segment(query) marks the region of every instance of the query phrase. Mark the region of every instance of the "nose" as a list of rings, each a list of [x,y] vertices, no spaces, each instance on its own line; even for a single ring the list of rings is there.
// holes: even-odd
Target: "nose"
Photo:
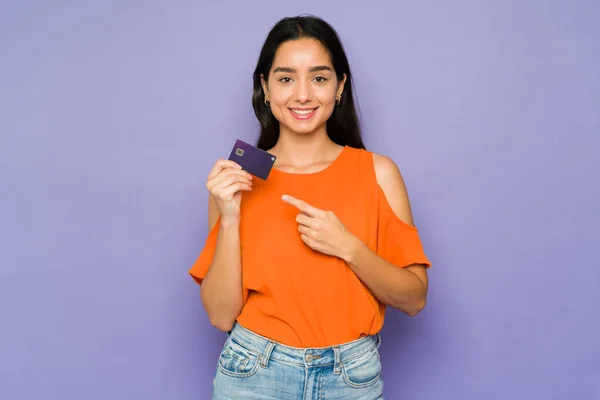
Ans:
[[[296,100],[301,103],[305,103],[311,100],[311,91],[310,82],[309,82],[305,79],[298,81],[296,95]]]

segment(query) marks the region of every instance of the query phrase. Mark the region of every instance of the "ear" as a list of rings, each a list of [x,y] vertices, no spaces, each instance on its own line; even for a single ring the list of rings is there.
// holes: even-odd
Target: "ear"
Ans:
[[[336,93],[337,97],[341,97],[343,92],[345,83],[347,78],[347,74],[343,74],[342,80],[341,78],[338,83],[338,88]]]
[[[266,100],[267,99],[269,98],[267,84],[264,78],[264,76],[262,73],[260,76],[262,88],[265,95]]]

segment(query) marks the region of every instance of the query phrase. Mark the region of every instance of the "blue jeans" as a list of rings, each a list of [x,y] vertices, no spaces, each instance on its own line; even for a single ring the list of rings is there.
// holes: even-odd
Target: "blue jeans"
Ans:
[[[342,345],[323,348],[295,348],[283,345],[258,335],[236,324],[226,341],[218,361],[217,370],[213,383],[213,400],[293,399],[306,400],[352,399],[369,400],[383,399],[383,384],[381,376],[381,366],[378,348],[380,343],[379,335],[365,337]]]

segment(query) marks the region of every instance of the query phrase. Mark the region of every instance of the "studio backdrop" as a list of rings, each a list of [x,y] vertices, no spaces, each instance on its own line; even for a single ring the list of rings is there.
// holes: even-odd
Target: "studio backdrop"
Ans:
[[[309,13],[325,18],[338,30],[350,59],[367,149],[392,157],[402,171],[410,196],[415,221],[431,261],[429,301],[425,310],[414,319],[389,309],[382,335],[382,356],[385,393],[388,399],[514,400],[600,398],[600,290],[600,187],[598,153],[600,149],[600,4],[595,1],[302,1],[209,2],[205,1],[6,1],[0,4],[0,398],[8,400],[209,399],[214,371],[226,335],[211,327],[200,303],[199,289],[187,272],[203,247],[208,230],[206,176],[217,157],[227,157],[236,139],[256,141],[258,126],[251,107],[252,73],[266,34],[280,17]]]

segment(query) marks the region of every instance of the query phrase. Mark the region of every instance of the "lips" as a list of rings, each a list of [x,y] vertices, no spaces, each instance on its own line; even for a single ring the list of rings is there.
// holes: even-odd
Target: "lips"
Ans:
[[[319,107],[315,108],[297,108],[289,109],[291,114],[295,119],[302,120],[306,120],[312,118],[315,114],[318,108]]]

